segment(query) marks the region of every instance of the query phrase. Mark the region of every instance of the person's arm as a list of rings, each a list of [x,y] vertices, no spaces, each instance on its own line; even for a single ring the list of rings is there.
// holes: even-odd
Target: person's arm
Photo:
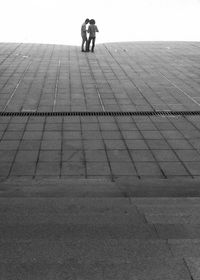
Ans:
[[[82,32],[86,32],[86,25],[82,25],[81,30]]]
[[[90,27],[89,25],[87,32],[90,33]]]
[[[95,28],[96,30],[94,31],[99,32],[98,28],[97,27],[96,25]]]

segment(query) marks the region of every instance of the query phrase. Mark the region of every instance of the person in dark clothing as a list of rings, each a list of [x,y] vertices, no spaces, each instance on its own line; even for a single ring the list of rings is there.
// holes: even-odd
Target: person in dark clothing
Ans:
[[[82,43],[81,50],[82,52],[86,51],[84,49],[84,45],[86,45],[85,49],[86,48],[87,49],[88,42],[87,37],[87,32],[86,28],[87,30],[86,26],[89,22],[89,21],[88,17],[82,25],[81,27],[81,31]]]
[[[91,51],[94,52],[95,43],[96,39],[96,32],[100,32],[99,31],[95,23],[95,20],[93,19],[92,18],[89,22],[90,24],[88,28],[89,38],[88,42],[87,51],[90,51],[90,45],[92,41],[92,46]]]

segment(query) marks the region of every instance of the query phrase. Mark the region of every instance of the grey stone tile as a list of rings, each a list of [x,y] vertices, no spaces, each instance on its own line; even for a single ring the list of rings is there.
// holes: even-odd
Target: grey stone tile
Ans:
[[[0,150],[0,162],[12,162],[16,153],[16,151],[14,150],[7,150],[3,151],[5,150]]]
[[[145,141],[143,140],[127,140],[125,141],[128,148],[129,149],[136,150],[140,150],[138,149],[143,150],[147,150],[149,149]]]
[[[135,162],[136,168],[139,175],[143,176],[145,175],[158,176],[162,175],[162,173],[159,167],[156,163],[152,162]]]
[[[97,123],[82,123],[82,130],[85,131],[89,131],[87,130],[91,131],[95,131],[99,130],[99,124]]]
[[[110,163],[113,175],[129,175],[133,176],[131,175],[136,175],[136,171],[134,166],[132,162],[127,162],[127,161],[125,162],[121,161],[117,162],[115,161],[111,161]]]
[[[150,149],[162,149],[160,150],[168,149],[169,151],[170,147],[165,140],[148,140],[147,138],[148,147],[149,145]]]
[[[200,240],[198,239],[169,239],[168,242],[169,245],[171,250],[172,250],[174,256],[177,257],[185,258],[186,257],[200,257]]]
[[[123,130],[130,131],[134,130],[132,131],[137,131],[138,129],[136,125],[137,124],[135,124],[131,122],[132,123],[121,122],[118,124],[120,129]]]
[[[107,162],[99,162],[93,161],[95,162],[86,162],[87,171],[87,175],[110,175],[110,170],[109,166]]]
[[[48,161],[46,162],[53,161],[60,161],[61,159],[61,152],[58,150],[41,150],[39,156],[39,161]]]
[[[159,236],[159,238],[164,239],[195,239],[199,238],[200,231],[200,227],[199,225],[183,224],[154,224],[154,225]]]
[[[181,162],[159,162],[159,164],[166,176],[173,175],[188,175],[188,176],[190,175],[186,169]]]
[[[3,141],[4,140],[0,141],[0,150],[16,150],[18,147],[20,143],[20,141],[18,140],[5,140]]]
[[[163,137],[159,131],[153,131],[155,130],[149,131],[151,130],[147,131],[149,130],[142,130],[141,132],[144,138],[147,139],[163,139]]]
[[[19,176],[34,175],[35,170],[36,162],[14,162],[10,175],[13,176]]]
[[[192,257],[188,258],[189,257],[185,258],[186,264],[187,262],[187,267],[188,267],[191,274],[193,280],[198,280],[200,277],[200,257]]]
[[[121,162],[119,161],[126,162],[130,162],[131,160],[131,158],[127,150],[119,150],[115,149],[117,150],[109,150],[107,151],[108,157],[110,161],[114,161]]]
[[[131,155],[134,162],[136,161],[141,162],[147,162],[151,161],[151,162],[155,161],[155,160],[151,151],[149,150],[138,150],[134,149],[136,150],[130,150]]]
[[[100,126],[101,130],[104,131],[114,131],[118,130],[118,128],[116,124],[112,122],[113,123],[102,123],[101,121]]]
[[[179,161],[179,160],[175,153],[173,152],[175,151],[169,150],[151,150],[153,155],[155,156],[156,160],[161,162],[165,162],[172,161],[170,162],[178,161]]]
[[[11,166],[12,162],[0,162],[0,176],[5,176],[5,178],[8,174],[9,176],[9,172],[12,165]]]
[[[192,145],[186,140],[180,139],[167,139],[167,141],[172,148],[176,150],[183,149],[193,149]]]
[[[122,139],[121,133],[118,131],[110,130],[112,131],[102,131],[102,138],[105,139],[116,139],[114,140],[118,139],[120,140],[121,139]]]
[[[16,155],[15,161],[18,162],[36,162],[38,156],[38,152],[37,150],[33,151],[25,151],[19,150]]]
[[[186,161],[190,162],[188,161],[195,162],[200,161],[200,153],[199,155],[198,151],[194,150],[177,150],[176,152],[177,154],[181,160],[182,161]]]
[[[26,124],[25,123],[21,123],[17,124],[19,123],[15,124],[17,123],[13,124],[15,123],[10,123],[8,126],[7,130],[10,131],[23,131],[25,127]],[[6,124],[1,124],[0,126],[0,130],[4,130],[6,128]],[[28,129],[28,127],[25,128]]]
[[[61,140],[43,140],[41,143],[41,150],[60,150],[61,148]]]
[[[187,168],[192,175],[200,175],[200,162],[185,162],[185,164]]]
[[[25,131],[24,135],[23,136],[23,140],[40,140],[42,137],[42,131]]]
[[[62,161],[76,162],[83,161],[85,160],[84,155],[82,150],[77,150],[73,149],[75,150],[63,150],[62,153]]]
[[[44,131],[43,136],[43,140],[49,140],[47,141],[52,140],[60,140],[62,135],[61,136],[61,131]]]
[[[41,140],[23,140],[20,142],[19,149],[22,150],[39,150],[41,142],[39,141]]]
[[[139,139],[143,139],[143,138],[140,132],[138,131],[131,130],[133,131],[127,130],[122,130],[122,132],[124,139],[135,139],[135,140]]]
[[[105,150],[85,150],[85,153],[86,161],[91,161],[95,162],[93,161],[100,162],[106,162],[107,160],[107,158]]]
[[[88,140],[87,139],[91,140],[98,139],[96,140],[102,139],[102,137],[100,131],[82,131],[82,136],[84,140]]]
[[[115,139],[113,140],[105,139],[105,144],[107,149],[110,150],[122,149],[123,150],[126,148],[123,140],[115,140]]]
[[[26,127],[26,130],[29,131],[42,131],[44,126],[43,123],[28,123]],[[46,129],[47,129],[46,125],[45,128]]]
[[[69,162],[63,162],[62,164],[61,175],[64,176],[74,175],[77,176],[85,176],[85,168],[83,162],[79,161],[80,162],[71,161],[67,161]]]
[[[162,136],[163,134],[164,138],[169,139],[183,139],[183,135],[179,132],[176,130],[166,130],[162,131]]]
[[[105,148],[104,145],[103,141],[101,140],[83,140],[84,149],[87,150],[103,150]]]
[[[36,171],[36,175],[59,175],[60,173],[60,162],[50,161],[52,162],[38,162]]]

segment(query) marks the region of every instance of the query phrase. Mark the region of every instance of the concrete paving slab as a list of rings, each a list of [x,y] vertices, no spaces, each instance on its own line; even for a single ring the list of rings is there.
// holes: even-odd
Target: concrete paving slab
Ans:
[[[191,274],[192,279],[196,280],[199,279],[200,275],[200,258],[196,258],[194,257],[192,258],[185,258],[185,261],[189,270]]]
[[[0,269],[2,279],[77,279],[160,279],[199,279],[199,199],[200,193],[199,174],[200,150],[199,144],[200,134],[199,115],[140,115],[136,116],[116,115],[98,116],[98,112],[157,111],[185,111],[200,110],[198,72],[199,44],[194,42],[129,42],[97,45],[95,54],[81,53],[77,46],[68,46],[0,43],[0,111],[0,186],[1,232]],[[79,112],[94,112],[94,116],[60,116],[47,114],[58,112]],[[14,116],[13,112],[48,112],[41,116]],[[102,178],[98,182],[87,178]],[[10,112],[11,116],[6,116],[5,112]]]
[[[177,280],[181,279],[186,280],[190,280],[191,278],[189,273],[182,263],[173,259],[172,260],[167,258],[164,260],[143,259],[137,258],[130,264],[122,263],[118,264],[101,262],[81,263],[77,263],[73,260],[67,263],[59,263],[47,264],[35,262],[18,265],[14,264],[5,265],[1,265],[2,276],[8,279],[12,279],[16,275],[22,279],[38,279],[36,280],[45,279],[58,279],[62,280],[68,278],[74,279],[78,278],[87,279],[107,279],[111,280],[118,279],[116,280],[125,279],[129,280],[134,279],[146,280],[152,279]]]
[[[118,239],[79,239],[78,241],[70,240],[51,240],[40,239],[36,240],[9,240],[9,242],[5,240],[1,240],[1,256],[0,254],[1,263],[25,263],[34,261],[51,263],[55,262],[70,262],[71,259],[76,259],[77,262],[111,262],[116,264],[119,263],[132,263],[135,258],[151,258],[149,257],[158,258],[168,258],[172,257],[171,253],[165,241],[158,240]]]

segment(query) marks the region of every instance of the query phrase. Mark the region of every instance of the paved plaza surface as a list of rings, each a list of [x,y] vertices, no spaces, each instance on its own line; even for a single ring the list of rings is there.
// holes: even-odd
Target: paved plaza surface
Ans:
[[[161,43],[157,42],[147,43],[118,43],[97,45],[95,53],[81,53],[79,47],[50,45],[28,44],[0,44],[0,69],[1,73],[0,88],[1,97],[0,106],[1,111],[25,111],[29,110],[46,111],[135,111],[162,110],[199,110],[200,106],[199,71],[199,54],[200,43],[169,42]]]
[[[199,218],[200,202],[200,42],[129,42],[96,45],[95,53],[82,53],[79,46],[70,46],[0,43],[0,255],[0,280],[64,280],[68,279],[101,280],[200,280],[200,222]]]
[[[1,111],[0,124],[0,176],[2,180],[12,177],[25,176],[32,178],[50,176],[60,178],[105,178],[113,180],[125,177],[148,178],[163,178],[181,177],[198,178],[200,174],[200,115],[188,116],[148,116],[55,116],[6,116],[2,114],[9,113],[58,112],[113,112],[200,111],[199,63],[200,43],[171,42],[158,43],[135,43],[118,43],[97,45],[95,53],[81,53],[79,47],[71,46],[44,45],[32,44],[11,44],[1,43],[0,48],[0,107]]]

